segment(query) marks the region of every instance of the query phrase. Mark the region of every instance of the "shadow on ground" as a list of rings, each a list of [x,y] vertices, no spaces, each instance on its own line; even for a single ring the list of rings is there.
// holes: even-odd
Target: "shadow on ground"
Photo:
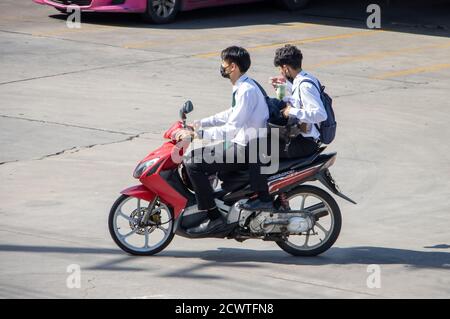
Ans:
[[[118,27],[134,27],[160,29],[198,29],[221,28],[267,24],[280,24],[296,22],[301,22],[324,25],[359,28],[367,28],[366,20],[370,13],[366,12],[367,4],[378,3],[381,8],[381,17],[382,29],[403,32],[450,37],[450,0],[381,0],[377,1],[371,0],[342,0],[338,1],[326,0],[313,0],[308,8],[301,11],[289,12],[280,8],[270,1],[252,4],[233,5],[217,8],[209,8],[180,13],[175,22],[165,25],[153,25],[143,22],[137,14],[84,13],[82,17],[83,22],[92,24],[107,25]],[[65,14],[55,14],[50,17],[57,19],[67,19]]]
[[[303,265],[317,266],[334,264],[339,265],[358,264],[403,265],[421,268],[435,268],[450,269],[450,253],[431,251],[433,252],[380,247],[348,247],[344,248],[334,247],[322,255],[315,257],[293,257],[279,250],[257,251],[248,249],[220,248],[214,251],[198,252],[172,251],[169,250],[161,253],[159,256],[168,256],[178,258],[200,258],[204,260],[228,263],[233,263],[248,262]]]
[[[200,251],[191,251],[167,250],[151,258],[193,258],[213,262],[222,266],[233,265],[233,267],[254,267],[250,265],[239,265],[239,263],[263,263],[316,266],[327,265],[371,264],[388,265],[402,265],[420,268],[431,268],[450,269],[450,253],[439,251],[420,251],[396,248],[362,246],[364,247],[334,247],[318,257],[293,257],[280,250],[256,250],[233,248],[220,248],[216,250]],[[100,264],[91,268],[97,270],[120,270],[127,271],[146,270],[137,268],[118,265],[132,261],[138,257],[130,256],[118,249],[73,247],[41,246],[0,245],[0,252],[18,252],[44,254],[82,254],[105,255],[122,255],[120,258]],[[428,248],[439,249],[449,248],[447,244],[439,244]]]

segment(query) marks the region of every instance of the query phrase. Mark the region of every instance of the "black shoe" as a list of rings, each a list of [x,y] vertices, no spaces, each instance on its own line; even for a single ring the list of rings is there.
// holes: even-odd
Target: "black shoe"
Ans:
[[[243,209],[250,211],[264,211],[271,212],[276,210],[274,206],[272,201],[264,202],[258,199],[256,199],[247,202],[239,206]]]
[[[226,228],[226,224],[223,220],[222,218],[217,218],[212,220],[208,219],[204,222],[198,226],[193,228],[188,229],[186,233],[194,235],[206,234],[210,234],[218,232]]]

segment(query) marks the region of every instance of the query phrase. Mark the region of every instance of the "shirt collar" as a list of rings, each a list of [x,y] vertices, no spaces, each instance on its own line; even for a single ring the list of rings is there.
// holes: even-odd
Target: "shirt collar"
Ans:
[[[302,70],[302,71],[298,73],[293,82],[293,86],[296,87],[297,87],[297,85],[302,79],[302,78],[306,76],[307,74],[306,72]]]
[[[233,93],[236,92],[236,91],[240,85],[248,79],[248,76],[245,74],[243,74],[236,82],[233,86]]]

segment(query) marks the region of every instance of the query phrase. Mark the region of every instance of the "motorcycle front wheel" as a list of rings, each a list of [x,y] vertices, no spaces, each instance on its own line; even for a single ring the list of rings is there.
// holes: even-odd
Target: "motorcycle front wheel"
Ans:
[[[332,196],[322,189],[314,186],[302,185],[287,193],[287,199],[292,210],[306,210],[312,213],[314,217],[314,227],[307,232],[296,235],[290,235],[285,239],[276,242],[279,247],[288,253],[295,256],[316,256],[331,248],[337,239],[341,229],[342,219],[340,210],[337,203]]]
[[[133,255],[146,256],[153,255],[160,252],[168,246],[174,237],[173,229],[174,225],[174,217],[173,212],[168,206],[163,203],[158,201],[155,205],[150,215],[148,222],[144,225],[142,221],[144,215],[149,209],[150,203],[143,200],[125,195],[121,195],[113,205],[110,211],[108,222],[110,234],[115,243],[123,250],[128,253]]]

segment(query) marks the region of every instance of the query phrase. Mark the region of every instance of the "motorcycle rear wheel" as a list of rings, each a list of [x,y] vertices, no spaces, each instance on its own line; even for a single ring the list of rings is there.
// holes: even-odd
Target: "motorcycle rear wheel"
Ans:
[[[305,257],[316,256],[331,248],[337,239],[340,233],[342,222],[341,212],[337,203],[332,196],[322,189],[314,186],[306,185],[302,185],[289,192],[286,194],[292,209],[307,209],[312,206],[305,207],[307,197],[314,198],[318,205],[322,202],[324,208],[317,210],[317,219],[313,228],[313,232],[302,233],[299,235],[290,235],[287,239],[278,241],[276,242],[279,247],[289,254],[296,256],[303,256]],[[309,246],[310,236],[315,236],[314,233],[318,227],[317,233],[319,237],[319,232],[320,231],[325,235],[323,240],[319,238],[319,242],[315,245]],[[328,230],[319,222],[319,220],[328,216],[330,219],[330,226]],[[299,196],[302,197],[301,205],[299,205],[304,207],[296,207],[290,203],[294,198]],[[290,239],[292,238],[304,238],[304,244],[300,245],[293,243]]]
[[[151,225],[143,227],[138,222],[148,207],[148,205],[141,205],[142,200],[126,195],[121,195],[115,202],[111,208],[108,221],[109,231],[112,238],[119,247],[126,252],[133,255],[144,256],[148,256],[156,254],[160,252],[168,246],[174,237],[173,229],[174,225],[174,219],[173,210],[163,203],[158,203],[154,208],[153,213],[155,213],[153,218],[156,222],[159,217],[159,224],[153,221]],[[150,235],[157,236],[156,231],[161,231],[163,238],[154,245],[150,245]],[[125,205],[131,203],[136,200],[137,205],[130,205],[127,212],[123,211]],[[126,228],[126,235],[120,232],[121,228]],[[165,212],[165,219],[161,217],[163,209]],[[143,240],[143,247],[138,246],[134,243],[142,243]],[[133,236],[133,242],[127,240]]]

